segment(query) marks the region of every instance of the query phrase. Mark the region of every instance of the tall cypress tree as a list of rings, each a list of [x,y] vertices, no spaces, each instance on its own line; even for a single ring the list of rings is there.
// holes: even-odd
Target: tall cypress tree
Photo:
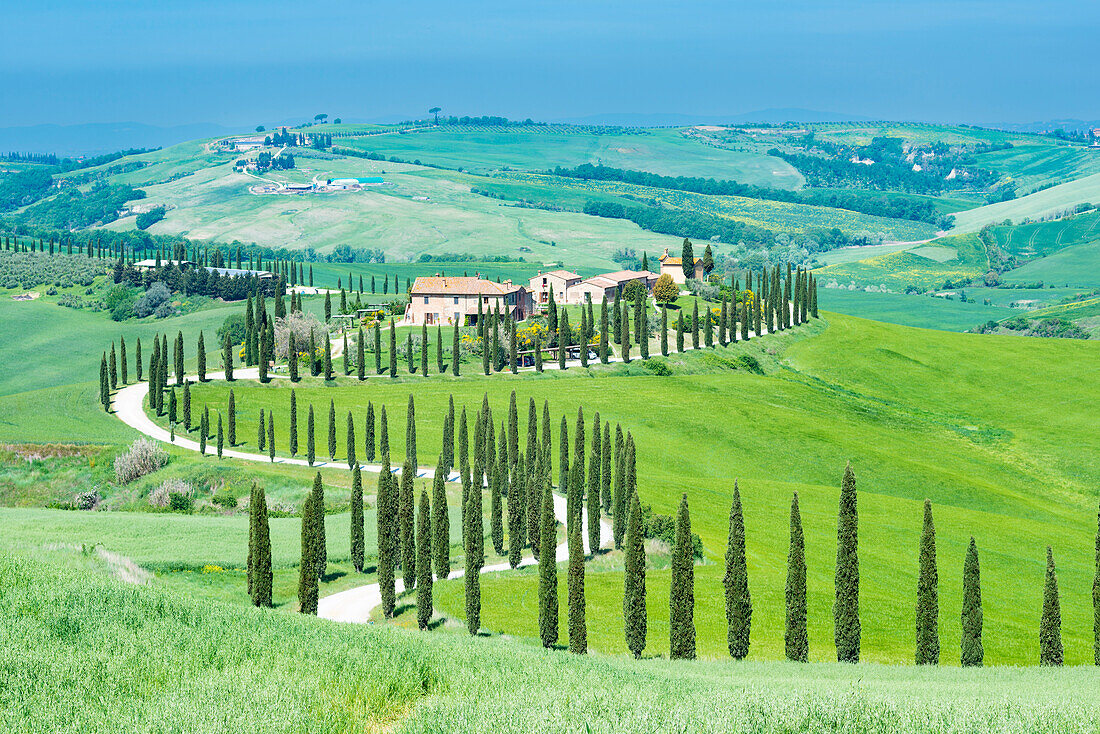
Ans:
[[[295,340],[295,336],[293,330],[288,330],[288,345],[287,354],[289,378],[292,383],[296,383],[300,380],[299,371],[299,352]]]
[[[465,533],[465,555],[466,569],[464,573],[467,629],[471,635],[476,635],[480,629],[481,596],[480,589],[480,571],[484,564],[484,536],[481,481],[479,476],[475,486],[471,487],[467,498]]]
[[[1047,561],[1042,613],[1039,638],[1040,654],[1040,665],[1047,666],[1062,666],[1064,657],[1063,646],[1061,636],[1061,621],[1059,592],[1055,565],[1051,547],[1047,545]]]
[[[441,324],[437,323],[436,348],[436,352],[437,374],[443,375],[445,371],[444,367],[443,344]]]
[[[313,466],[315,459],[315,421],[313,407],[310,403],[307,419],[307,462],[309,466]]]
[[[610,426],[609,421],[605,421],[603,427],[603,437],[601,449],[601,465],[600,502],[603,513],[610,514],[612,505],[611,485],[612,481],[612,447],[610,435]]]
[[[646,561],[640,504],[638,499],[635,495],[631,500],[626,532],[624,560],[624,588],[623,609],[624,629],[627,646],[637,660],[645,649],[647,632],[646,593]]]
[[[460,375],[460,326],[456,323],[453,328],[453,341],[451,355],[451,369],[452,375],[456,377]]]
[[[354,423],[351,411],[347,413],[346,428],[346,447],[347,461],[350,469],[358,465],[356,454]]]
[[[602,441],[600,417],[597,411],[594,417],[591,444],[591,453],[588,465],[588,478],[586,488],[587,528],[588,532],[589,552],[594,555],[598,552],[601,542],[600,474],[602,466]]]
[[[667,304],[662,304],[661,312],[660,333],[660,348],[662,356],[667,357],[669,352],[668,337],[668,313]]]
[[[615,469],[612,504],[613,526],[613,536],[615,548],[621,548],[625,531],[626,518],[623,509],[627,504],[625,498],[625,466],[626,460],[625,445],[621,426],[617,425],[616,430],[615,457]]]
[[[568,550],[569,554],[567,582],[568,590],[568,608],[569,652],[576,654],[585,654],[587,650],[587,636],[584,579],[584,553],[579,522],[574,524],[568,534]]]
[[[273,463],[275,456],[274,415],[269,413],[267,429],[267,444],[269,461]]]
[[[236,445],[236,420],[235,416],[236,412],[234,391],[230,389],[228,400],[227,415],[227,431],[229,444],[231,447]],[[173,389],[172,393],[173,399],[175,394]]]
[[[317,501],[311,492],[302,504],[301,513],[301,553],[298,588],[299,611],[304,614],[317,614],[318,586],[318,577],[316,571],[315,546],[313,525],[314,521],[313,505]]]
[[[837,553],[835,577],[835,602],[834,606],[835,640],[838,662],[858,662],[860,651],[859,585],[858,544],[858,522],[856,488],[854,473],[849,462],[846,467],[840,495],[837,531]]]
[[[686,492],[682,496],[676,521],[675,536],[671,559],[670,610],[669,624],[670,634],[670,659],[695,659],[696,653],[694,615],[694,563],[690,519]]]
[[[112,342],[108,367],[109,365],[109,379],[110,389],[113,390],[117,389],[118,383],[117,359],[114,342]]]
[[[207,441],[209,437],[209,407],[204,405],[204,409],[200,421],[200,438],[199,442],[200,446],[200,454],[205,455]]]
[[[433,561],[436,578],[446,579],[450,571],[450,538],[449,517],[447,512],[445,479],[446,467],[444,456],[440,456],[433,480],[432,516],[433,554]]]
[[[369,401],[367,410],[366,423],[364,431],[365,435],[365,457],[367,461],[373,462],[376,456],[375,449],[375,413],[373,403]]]
[[[790,543],[788,557],[788,568],[785,591],[785,630],[784,635],[785,653],[788,660],[799,662],[808,662],[807,609],[806,570],[804,538],[799,508],[797,491],[793,496],[790,514]]]
[[[233,382],[233,350],[228,331],[223,342],[223,367],[225,380],[229,382]]]
[[[376,511],[378,560],[377,569],[383,613],[386,618],[392,618],[396,601],[394,571],[396,564],[396,547],[393,528],[396,519],[394,512],[395,502],[393,496],[396,490],[393,475],[391,470],[388,449],[381,454],[382,469],[379,473],[376,502]]]
[[[416,570],[415,523],[415,504],[414,481],[416,466],[407,454],[401,473],[398,500],[398,523],[399,543],[398,556],[402,570],[402,579],[406,590],[414,588],[417,580]]]
[[[571,340],[570,336],[571,334],[568,321],[568,313],[563,305],[558,322],[558,356],[559,370],[563,370],[567,369],[566,363],[567,357],[567,353]]]
[[[685,350],[685,339],[684,335],[685,331],[685,315],[682,309],[678,313],[675,323],[676,329],[676,347],[678,353],[683,353]]]
[[[185,431],[190,432],[191,428],[191,405],[190,382],[185,382],[184,386],[182,403],[183,421]]]
[[[504,542],[504,517],[502,501],[502,484],[508,480],[502,478],[506,473],[506,466],[499,461],[492,468],[488,482],[488,487],[490,494],[490,536],[494,551],[499,556],[505,555]]]
[[[120,336],[119,366],[120,370],[120,379],[122,384],[128,384],[128,376],[127,353],[125,339]]]
[[[389,332],[389,376],[396,379],[397,373],[397,358],[396,335],[394,321],[391,317]]]
[[[915,662],[919,665],[936,665],[939,661],[940,646],[938,632],[938,576],[936,556],[935,531],[930,500],[926,499],[924,505],[924,519],[920,543],[916,614],[916,643]]]
[[[224,442],[223,423],[223,417],[219,410],[218,417],[216,439],[216,450],[218,458],[221,459],[223,455]]]
[[[362,572],[364,567],[365,546],[362,485],[361,470],[358,463],[354,463],[352,469],[351,506],[350,555],[353,567],[356,572]]]
[[[365,337],[362,329],[360,326],[357,336],[356,357],[357,379],[361,381],[365,380]]]
[[[983,615],[981,595],[979,558],[974,539],[972,535],[964,563],[963,578],[963,595],[961,621],[961,665],[965,667],[982,667],[984,658],[984,651],[982,641]]]
[[[334,376],[332,362],[332,356],[331,337],[326,333],[323,369],[324,380],[329,381],[333,380]]]
[[[269,523],[265,492],[263,487],[256,487],[253,493],[253,498],[250,504],[250,515],[256,519],[249,525],[254,527],[254,540],[250,566],[252,573],[250,592],[253,605],[261,607],[272,607],[272,556]]]
[[[317,472],[314,479],[313,492],[315,500],[313,508],[314,516],[314,536],[316,545],[314,558],[316,565],[316,573],[319,578],[325,575],[327,568],[327,539],[325,517],[325,503],[324,490],[321,478],[320,472]]]
[[[295,390],[292,388],[290,398],[289,439],[289,450],[292,457],[297,455],[298,449],[297,407]]]
[[[432,562],[431,506],[426,488],[421,490],[419,512],[417,519],[416,548],[417,586],[417,613],[418,625],[421,630],[427,629],[433,615],[432,584],[433,586]]]
[[[199,382],[207,382],[206,371],[206,352],[204,342],[204,336],[202,331],[200,330],[197,347],[197,376]],[[140,363],[140,345],[136,355]],[[137,374],[140,381],[140,367]]]
[[[608,364],[608,341],[609,337],[608,326],[608,306],[606,294],[601,302],[599,357],[601,363]]]
[[[556,527],[550,483],[547,479],[542,486],[539,567],[539,621],[540,637],[544,647],[550,648],[558,641],[558,603],[556,554],[555,550],[556,540]]]
[[[729,518],[729,527],[724,579],[727,625],[727,642],[730,655],[735,659],[741,660],[749,653],[752,607],[748,584],[745,535],[741,500],[736,480]]]
[[[135,367],[135,378],[138,382],[142,381],[143,368],[141,350],[141,341],[139,337],[135,343],[134,365]],[[205,357],[200,351],[199,362],[203,366],[203,370],[200,374],[200,382],[204,376],[205,369],[204,368]]]

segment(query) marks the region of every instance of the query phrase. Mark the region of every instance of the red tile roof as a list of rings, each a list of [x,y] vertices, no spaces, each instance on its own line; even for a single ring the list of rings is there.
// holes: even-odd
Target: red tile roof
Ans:
[[[501,296],[520,290],[521,286],[508,283],[498,283],[484,279],[472,277],[429,276],[416,278],[410,291],[411,295],[460,295]]]

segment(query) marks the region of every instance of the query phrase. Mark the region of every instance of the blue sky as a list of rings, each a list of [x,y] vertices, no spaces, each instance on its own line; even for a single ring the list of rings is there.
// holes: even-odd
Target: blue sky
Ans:
[[[795,107],[873,117],[976,122],[1026,121],[1070,117],[1100,119],[1100,78],[1096,40],[1100,35],[1100,3],[963,0],[717,2],[692,0],[678,3],[573,1],[315,3],[239,0],[101,0],[45,0],[7,11],[0,53],[0,126],[135,121],[161,125],[208,122],[230,125],[265,123],[322,112],[348,119],[419,115],[434,104],[457,114],[500,114],[516,118],[551,119],[609,113],[677,113],[721,116],[774,107]]]

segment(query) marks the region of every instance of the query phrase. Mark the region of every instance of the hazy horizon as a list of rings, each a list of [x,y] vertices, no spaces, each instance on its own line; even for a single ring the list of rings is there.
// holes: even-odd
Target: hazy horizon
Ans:
[[[1100,119],[1097,82],[1087,65],[1100,24],[1100,6],[1081,2],[1059,2],[1057,12],[1035,14],[1033,4],[1019,2],[913,0],[900,6],[861,1],[794,1],[777,13],[773,4],[697,2],[685,7],[650,3],[581,3],[570,0],[543,7],[494,2],[457,5],[429,0],[414,6],[304,8],[283,2],[197,0],[160,7],[120,0],[106,8],[67,0],[25,7],[9,19],[7,41],[0,49],[0,127],[133,122],[159,126],[205,123],[226,126],[252,126],[320,112],[347,120],[411,117],[437,104],[446,112],[554,120],[609,114],[678,115],[721,118],[769,108],[799,108],[867,118],[979,123],[1026,123],[1057,118]]]

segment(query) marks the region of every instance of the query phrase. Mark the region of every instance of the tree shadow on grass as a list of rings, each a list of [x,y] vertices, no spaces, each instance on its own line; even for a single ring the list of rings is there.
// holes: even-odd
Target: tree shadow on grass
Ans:
[[[347,575],[347,573],[343,571],[335,571],[335,572],[324,574],[320,577],[321,582],[325,583],[329,583],[333,581],[343,577]]]

